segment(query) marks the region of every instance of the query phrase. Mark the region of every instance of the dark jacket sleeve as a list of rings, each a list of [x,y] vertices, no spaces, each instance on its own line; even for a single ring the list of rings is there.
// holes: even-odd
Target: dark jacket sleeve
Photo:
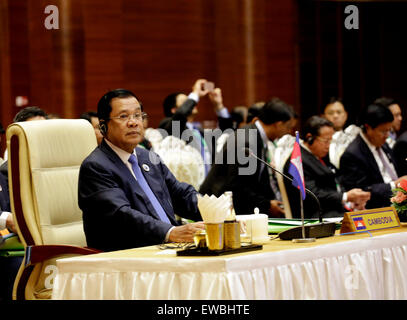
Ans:
[[[1,173],[0,176],[0,184],[1,188],[0,195],[0,213],[4,211],[10,212],[10,202],[8,186],[7,180]]]
[[[382,178],[375,179],[374,177],[381,173],[379,172],[373,172],[370,167],[367,165],[363,155],[358,155],[347,150],[341,157],[340,163],[341,183],[346,191],[355,188],[360,188],[366,191],[371,191],[371,199],[366,203],[366,208],[376,208],[390,205],[390,198],[392,194],[390,184],[383,182]]]

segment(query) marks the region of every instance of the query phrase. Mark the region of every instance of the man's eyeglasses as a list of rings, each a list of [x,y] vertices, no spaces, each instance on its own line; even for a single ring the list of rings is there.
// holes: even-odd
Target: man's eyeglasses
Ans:
[[[332,141],[332,139],[329,139],[318,137],[317,138],[321,143],[326,144],[330,144]]]
[[[122,122],[127,122],[131,119],[138,120],[138,121],[147,119],[148,117],[147,113],[143,112],[142,113],[130,114],[122,114],[118,116],[109,118],[112,119],[117,119]]]

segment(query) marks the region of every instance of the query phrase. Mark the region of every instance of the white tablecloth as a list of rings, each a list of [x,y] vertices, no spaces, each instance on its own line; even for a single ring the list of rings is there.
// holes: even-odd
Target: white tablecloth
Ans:
[[[295,249],[275,251],[264,251],[219,257],[175,257],[153,248],[150,255],[139,254],[137,249],[119,252],[57,260],[57,274],[54,280],[53,299],[175,299],[179,300],[190,299],[317,299],[407,299],[407,231],[346,241],[308,247],[304,244]],[[264,248],[274,246],[272,241]]]

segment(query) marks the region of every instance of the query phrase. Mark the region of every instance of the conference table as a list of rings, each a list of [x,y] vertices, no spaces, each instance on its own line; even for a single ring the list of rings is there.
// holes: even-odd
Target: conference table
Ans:
[[[176,255],[176,249],[161,249],[155,246],[60,259],[56,261],[57,271],[53,284],[53,299],[166,300],[216,300],[321,299],[407,299],[407,223],[398,228],[350,235],[337,235],[327,238],[320,238],[311,243],[295,243],[278,239],[270,240],[264,244],[262,250],[219,256],[184,257]]]

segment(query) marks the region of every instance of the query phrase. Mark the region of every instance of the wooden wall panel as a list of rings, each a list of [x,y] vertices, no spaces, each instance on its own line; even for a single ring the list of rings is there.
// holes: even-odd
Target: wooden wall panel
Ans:
[[[55,113],[60,111],[59,106],[63,106],[63,99],[62,90],[64,86],[62,79],[63,72],[60,53],[64,48],[61,47],[61,33],[65,33],[65,27],[58,30],[49,30],[45,28],[44,23],[46,16],[44,9],[49,3],[49,1],[43,0],[28,0],[27,3],[27,38],[28,42],[27,55],[27,73],[26,82],[29,87],[28,96],[30,105],[38,106],[45,109],[49,113]],[[54,1],[55,5],[62,9],[60,1]]]
[[[82,4],[84,39],[84,54],[85,66],[83,73],[86,91],[86,96],[84,108],[96,110],[98,101],[103,94],[109,90],[127,86],[124,80],[123,73],[123,29],[127,27],[123,23],[123,18],[122,1],[111,1],[88,0],[77,2]]]
[[[186,1],[182,0],[170,1],[159,0],[154,2],[124,1],[124,23],[126,27],[123,31],[124,47],[124,66],[123,75],[128,86],[133,89],[142,101],[151,118],[150,125],[157,125],[159,120],[163,117],[162,102],[167,94],[177,91],[182,91],[188,94],[195,80],[199,78],[211,78],[213,74],[210,69],[206,69],[205,61],[207,53],[207,39],[212,37],[212,29],[204,28],[202,13],[201,1]]]
[[[5,0],[0,0],[0,68],[0,121],[5,130],[8,122],[8,115],[10,112],[11,92],[10,75],[10,60],[9,49],[8,8],[8,4]],[[5,135],[0,133],[0,157],[2,157],[2,153],[5,148]]]
[[[162,101],[167,94],[176,91],[189,92],[196,79],[203,78],[214,81],[223,91],[225,105],[230,109],[234,106],[244,104],[248,105],[276,94],[295,105],[297,96],[296,67],[296,7],[295,0],[272,2],[265,0],[158,0],[154,1],[134,0],[56,0],[52,2],[59,7],[60,30],[46,30],[43,24],[46,17],[44,10],[49,3],[44,0],[0,0],[2,4],[2,35],[2,48],[8,48],[10,60],[2,60],[2,66],[10,67],[11,73],[1,78],[1,92],[8,91],[8,95],[2,95],[2,110],[8,110],[6,115],[1,113],[3,123],[8,124],[18,109],[14,104],[15,95],[28,95],[31,104],[38,105],[47,111],[69,118],[79,116],[81,112],[96,108],[99,99],[107,90],[123,87],[133,90],[142,100],[150,117],[150,126],[157,126],[163,116]],[[208,99],[204,97],[199,105],[199,121],[216,119]]]
[[[359,29],[345,29],[344,22],[347,15],[343,11],[350,2],[330,1],[298,1],[300,48],[300,61],[298,65],[300,72],[300,103],[304,121],[310,116],[322,112],[325,104],[331,96],[338,96],[342,98],[349,114],[349,123],[357,123],[362,110],[380,96],[389,96],[398,100],[406,118],[405,107],[407,103],[407,95],[405,94],[407,65],[405,59],[407,52],[406,42],[399,39],[406,39],[407,27],[407,22],[404,17],[407,9],[407,1],[394,2],[388,1],[356,1],[352,3],[357,6],[359,13]],[[402,131],[407,128],[407,123],[404,119]]]

